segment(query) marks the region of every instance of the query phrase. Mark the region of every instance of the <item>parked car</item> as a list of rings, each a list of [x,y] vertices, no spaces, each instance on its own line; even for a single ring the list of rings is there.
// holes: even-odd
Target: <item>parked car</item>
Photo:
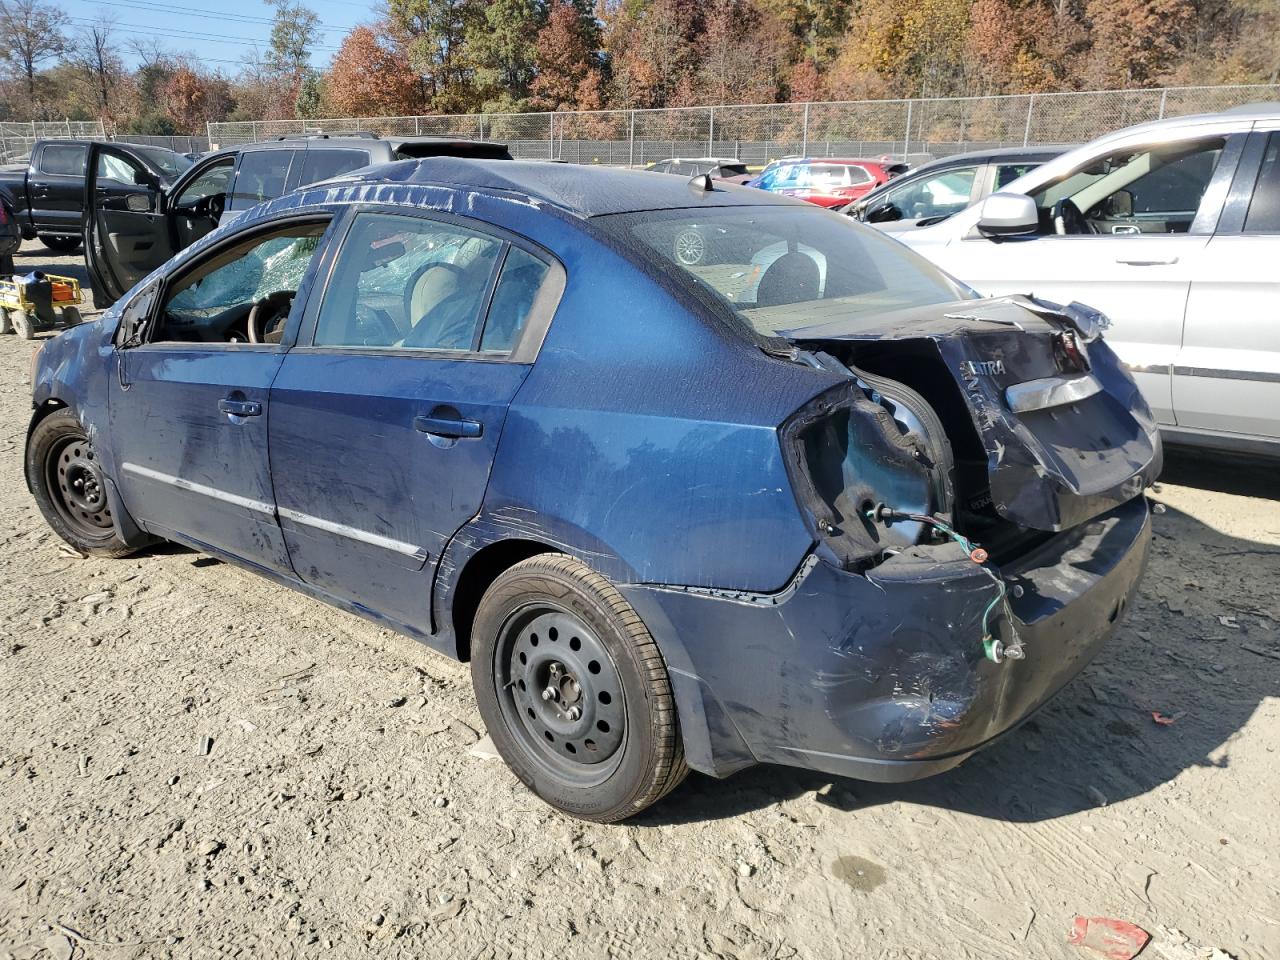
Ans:
[[[205,155],[171,185],[159,182],[136,169],[135,148],[104,144],[93,145],[97,176],[84,185],[94,216],[85,218],[83,226],[87,264],[98,307],[108,306],[138,280],[176,252],[259,203],[279,196],[299,186],[317,182],[366,166],[403,159],[445,155],[490,159],[511,159],[507,147],[500,143],[447,137],[379,138],[370,133],[340,136],[311,135],[229,147]],[[114,168],[135,168],[132,175],[102,176]]]
[[[936,223],[978,202],[1046,161],[1064,153],[1069,146],[997,149],[959,154],[928,162],[893,180],[878,187],[845,207],[843,212],[891,233]]]
[[[0,277],[7,278],[14,273],[14,256],[21,246],[22,238],[19,224],[15,212],[6,197],[0,194]]]
[[[1280,249],[1280,105],[1271,104],[1143,124],[1110,134],[1048,162],[972,208],[941,223],[896,235],[983,293],[1034,292],[1038,297],[1080,299],[1105,312],[1115,324],[1108,339],[1136,378],[1170,442],[1280,456],[1280,323],[1280,280],[1273,267]]]
[[[686,177],[708,174],[714,179],[741,184],[753,179],[745,162],[734,159],[704,157],[702,158],[669,158],[652,163],[645,169],[652,172],[674,174]]]
[[[851,220],[762,192],[720,186],[697,194],[674,176],[537,163],[437,159],[371,168],[263,204],[174,256],[101,318],[44,343],[33,364],[33,414],[25,453],[26,479],[49,525],[79,551],[118,558],[159,538],[180,541],[403,632],[470,664],[480,710],[498,752],[539,796],[571,815],[607,822],[637,814],[695,769],[719,777],[760,761],[891,782],[943,772],[1028,717],[1087,663],[1114,628],[1137,589],[1151,534],[1144,488],[1160,470],[1159,438],[1149,412],[1087,311],[1019,298],[981,300],[900,244]],[[691,268],[672,257],[671,226],[698,221],[739,236],[739,263]],[[787,248],[751,281],[755,252]]]
[[[888,182],[893,176],[888,162],[831,158],[811,159],[800,158],[782,160],[768,166],[750,185],[766,191],[804,200],[828,208],[842,207],[868,193],[881,184]]]
[[[15,212],[24,237],[29,240],[37,236],[50,249],[60,253],[70,252],[79,246],[86,185],[86,158],[94,140],[46,140],[35,142],[28,164],[9,166],[0,171],[0,193],[6,196]],[[113,144],[119,156],[128,158],[128,167],[120,166],[115,159],[103,159],[104,167],[97,172],[103,181],[126,177],[132,186],[133,170],[160,185],[172,183],[191,163],[182,155],[161,147]]]

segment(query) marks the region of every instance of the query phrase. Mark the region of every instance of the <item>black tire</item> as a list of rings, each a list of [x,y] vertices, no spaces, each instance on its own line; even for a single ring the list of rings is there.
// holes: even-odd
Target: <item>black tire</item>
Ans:
[[[655,641],[636,612],[609,581],[572,557],[544,553],[517,564],[499,576],[481,600],[473,625],[471,671],[479,708],[494,745],[511,769],[533,792],[564,814],[607,824],[635,815],[670,792],[687,774],[675,705],[665,664]],[[540,689],[557,691],[552,700],[539,695]]]
[[[77,237],[50,235],[39,235],[39,240],[51,251],[64,254],[73,252],[80,247],[83,238]]]
[[[11,311],[6,308],[0,308],[0,334],[12,334],[15,332],[11,318]]]
[[[11,277],[15,272],[15,265],[13,255],[0,256],[0,277]]]
[[[82,322],[82,316],[78,308],[74,306],[68,306],[61,309],[61,314],[63,322],[66,327],[76,326]]]
[[[85,431],[72,411],[64,408],[48,415],[36,425],[27,444],[25,466],[28,483],[47,522],[58,535],[78,551],[89,555],[112,558],[125,556],[135,551],[119,538],[113,524],[102,471]]]

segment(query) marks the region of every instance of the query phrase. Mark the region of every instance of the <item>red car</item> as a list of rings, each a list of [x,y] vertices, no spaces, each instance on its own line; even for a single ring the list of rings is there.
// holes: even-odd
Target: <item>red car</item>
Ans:
[[[823,158],[819,159],[794,159],[777,161],[765,169],[752,185],[768,191],[798,198],[825,207],[836,208],[860,198],[888,180],[898,171],[891,169],[896,165],[886,162],[856,159]]]

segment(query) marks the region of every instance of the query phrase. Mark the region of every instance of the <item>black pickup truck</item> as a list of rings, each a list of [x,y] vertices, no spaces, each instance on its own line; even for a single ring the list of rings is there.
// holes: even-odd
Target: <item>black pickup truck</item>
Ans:
[[[81,241],[86,177],[86,160],[92,140],[45,140],[35,142],[28,164],[13,164],[0,167],[0,194],[8,201],[25,239],[39,237],[46,246],[57,252],[68,252],[77,248]],[[126,166],[104,159],[97,174],[103,181],[128,177],[131,186],[135,170],[140,170],[144,179],[136,182],[166,186],[178,178],[192,163],[186,156],[161,147],[123,144],[111,144],[134,162]]]

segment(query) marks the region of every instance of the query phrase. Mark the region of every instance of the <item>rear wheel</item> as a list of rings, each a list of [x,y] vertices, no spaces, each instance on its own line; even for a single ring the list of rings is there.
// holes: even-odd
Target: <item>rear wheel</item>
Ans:
[[[473,627],[472,675],[480,711],[497,750],[520,779],[547,803],[572,816],[599,822],[614,822],[633,815],[665,796],[687,773],[669,679],[657,645],[634,610],[608,580],[569,556],[545,554],[523,561],[499,576],[482,599]]]
[[[62,253],[69,253],[75,251],[81,244],[81,237],[49,235],[39,235],[40,241],[49,249],[55,252]]]
[[[117,536],[113,522],[104,474],[92,444],[74,413],[68,409],[61,409],[47,416],[37,424],[28,443],[25,467],[29,485],[46,520],[54,531],[74,548],[85,554],[108,557],[121,557],[133,551]]]
[[[681,231],[674,239],[674,255],[679,263],[686,266],[692,266],[700,263],[706,258],[706,239],[700,230],[692,227]]]

